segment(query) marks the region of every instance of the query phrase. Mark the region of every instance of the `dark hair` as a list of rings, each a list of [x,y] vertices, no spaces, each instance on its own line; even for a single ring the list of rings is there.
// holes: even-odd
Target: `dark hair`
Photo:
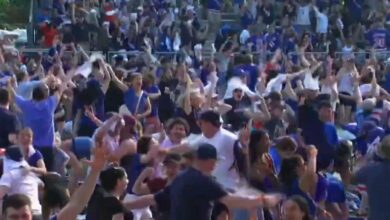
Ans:
[[[21,82],[24,78],[24,77],[28,76],[26,75],[28,74],[22,71],[18,71],[20,72],[16,73],[16,76],[17,82]]]
[[[33,91],[32,96],[33,100],[40,101],[46,98],[45,95],[44,89],[40,86],[33,89]]]
[[[9,92],[5,89],[4,88],[0,88],[0,103],[1,105],[5,105],[9,104],[10,100],[10,96]]]
[[[321,101],[320,103],[319,101],[318,108],[318,109],[325,108],[332,108],[332,106],[330,102],[326,101]]]
[[[333,165],[335,170],[339,170],[337,171],[348,169],[349,167],[349,161],[352,155],[352,151],[350,146],[347,142],[343,141],[341,141],[336,151]]]
[[[194,160],[195,156],[195,152],[193,151],[189,151],[187,152],[183,154],[182,153],[182,158],[184,158],[190,160]]]
[[[163,162],[164,165],[168,165],[174,163],[179,163],[181,160],[181,155],[176,153],[171,153],[167,154]]]
[[[276,142],[275,147],[280,150],[283,151],[290,151],[295,152],[297,148],[297,145],[295,141],[294,141],[292,137],[288,136],[282,136],[284,137],[280,137]]]
[[[248,143],[249,152],[249,160],[251,165],[254,164],[264,151],[264,149],[260,149],[265,146],[260,146],[259,143],[266,137],[267,133],[266,131],[262,130],[255,130],[250,133],[249,144]]]
[[[66,187],[61,186],[57,185],[54,185],[46,187],[45,188],[43,199],[43,204],[44,204],[46,208],[62,208],[68,203],[70,198],[68,194],[67,195],[67,191]]]
[[[22,194],[14,194],[9,196],[4,200],[2,207],[3,213],[6,214],[8,208],[10,207],[15,209],[19,209],[25,206],[29,206],[31,210],[31,200],[26,195]]]
[[[150,144],[152,140],[152,137],[150,136],[143,136],[139,138],[137,142],[137,153],[140,154],[147,154],[147,152],[148,152],[150,148]]]
[[[95,69],[100,69],[100,65],[98,61],[94,61],[92,64],[92,68]]]
[[[167,124],[167,127],[168,131],[172,130],[175,125],[183,125],[185,128],[186,133],[188,134],[189,130],[189,126],[186,120],[182,118],[178,117],[178,118],[169,119],[166,124]]]
[[[303,220],[312,220],[312,218],[309,211],[309,206],[307,202],[302,196],[296,195],[291,197],[287,200],[294,201],[292,202],[296,203],[300,210],[301,211],[305,214],[303,218]]]
[[[299,161],[304,159],[299,155],[295,155],[291,157],[283,159],[282,162],[280,171],[279,175],[279,179],[286,189],[290,189],[293,183],[297,178],[298,176],[295,170],[299,165]]]
[[[101,185],[105,191],[110,192],[114,190],[116,186],[118,181],[126,176],[126,174],[125,170],[121,167],[110,167],[100,173],[100,179]]]

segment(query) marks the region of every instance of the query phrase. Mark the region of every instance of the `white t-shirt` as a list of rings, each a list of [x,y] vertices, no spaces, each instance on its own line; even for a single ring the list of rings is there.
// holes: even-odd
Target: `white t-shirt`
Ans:
[[[349,73],[342,73],[340,77],[339,84],[338,83],[338,88],[340,92],[348,93],[349,95],[353,95],[353,78],[351,74]]]
[[[310,10],[311,6],[310,5],[307,5],[303,6],[299,6],[297,9],[297,15],[296,24],[299,25],[309,25],[311,24],[310,19]]]
[[[321,89],[320,93],[323,94],[327,94],[332,95],[333,91],[332,93],[333,90],[337,92],[338,92],[337,85],[338,84],[334,84],[330,86],[331,85],[323,85],[325,84],[321,85]],[[337,102],[338,104],[338,100],[336,97],[336,99],[331,101],[331,104],[334,111],[336,110]]]
[[[319,82],[319,76],[315,77],[313,77],[313,74],[309,71],[311,70],[307,70],[305,73],[305,75],[303,83],[305,89],[315,90],[319,90],[320,89]]]
[[[232,77],[228,82],[226,91],[225,92],[224,99],[232,98],[233,97],[233,93],[234,89],[241,88],[245,94],[251,97],[255,95],[254,91],[253,93],[246,84],[242,83],[241,79],[238,77]]]
[[[370,83],[368,84],[363,84],[359,86],[359,88],[360,92],[363,97],[369,95],[371,93],[372,89],[372,84]],[[375,93],[375,96],[379,96],[380,92],[380,88],[378,85]]]
[[[198,138],[194,140],[189,142],[189,144],[193,149],[197,149],[199,145],[203,143],[207,143],[213,145],[217,149],[217,153],[218,159],[216,166],[213,172],[213,175],[219,183],[228,189],[235,189],[239,181],[239,176],[235,168],[232,168],[235,159],[234,154],[234,144],[237,139],[236,135],[222,128],[211,138],[207,138],[202,135]]]
[[[286,80],[287,78],[286,74],[278,74],[275,78],[271,79],[268,83],[265,90],[265,95],[267,95],[271,93],[272,92],[281,92],[282,90],[283,84]]]
[[[39,201],[39,186],[43,186],[45,184],[32,172],[30,172],[23,168],[18,168],[7,171],[3,174],[0,180],[0,185],[9,188],[8,195],[19,194],[23,194],[27,196],[31,201],[32,211],[34,215],[39,215],[42,213],[41,209],[41,205]]]

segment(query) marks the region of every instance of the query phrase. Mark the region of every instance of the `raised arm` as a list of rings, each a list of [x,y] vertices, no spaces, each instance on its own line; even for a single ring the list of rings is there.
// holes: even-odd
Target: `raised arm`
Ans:
[[[313,146],[307,146],[308,157],[308,161],[307,168],[303,175],[299,180],[299,188],[305,192],[309,192],[310,191],[310,187],[316,182],[317,178],[316,170],[317,156],[318,152],[316,148]]]
[[[99,62],[99,63],[101,67],[101,68],[103,71],[104,77],[104,81],[102,86],[102,90],[105,95],[109,87],[111,80],[111,75],[108,69],[111,68],[108,64],[106,64],[101,58]]]
[[[71,220],[76,219],[78,214],[81,213],[87,204],[94,191],[97,180],[101,171],[104,167],[107,161],[107,154],[108,150],[107,147],[103,145],[103,139],[99,139],[101,140],[96,141],[96,146],[94,149],[94,159],[92,162],[88,162],[91,167],[91,171],[87,177],[85,181],[75,192],[66,206],[59,212],[57,216],[57,220]]]
[[[120,89],[124,92],[125,92],[130,88],[120,80],[116,75],[112,69],[113,68],[108,68],[109,72],[111,76],[111,79],[115,84]]]
[[[138,177],[132,189],[135,194],[140,195],[144,195],[149,194],[151,193],[149,188],[147,184],[145,183],[147,179],[152,177],[154,171],[152,167],[147,167],[149,168],[145,168]]]

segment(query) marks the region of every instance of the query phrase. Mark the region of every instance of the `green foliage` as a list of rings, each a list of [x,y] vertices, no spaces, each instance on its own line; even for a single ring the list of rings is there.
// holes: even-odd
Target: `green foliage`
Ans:
[[[0,28],[13,29],[18,27],[21,28],[25,28],[27,23],[28,23],[29,14],[30,0],[0,0]]]

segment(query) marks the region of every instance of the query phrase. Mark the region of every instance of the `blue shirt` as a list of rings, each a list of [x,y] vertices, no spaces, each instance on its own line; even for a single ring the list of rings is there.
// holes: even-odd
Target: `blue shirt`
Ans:
[[[54,143],[54,113],[59,101],[56,96],[51,96],[44,100],[40,101],[27,100],[17,95],[16,94],[15,99],[16,103],[23,113],[23,120],[26,126],[31,128],[33,132],[34,136],[33,143],[35,147],[53,147]]]
[[[275,52],[280,46],[280,37],[279,33],[275,32],[273,33],[267,33],[265,36],[265,40],[268,51],[269,49],[271,52]]]
[[[252,37],[248,40],[252,43],[253,43],[252,50],[253,51],[259,52],[263,50],[264,40],[264,39],[263,35],[259,35],[257,36],[250,36]]]
[[[135,89],[130,88],[125,92],[124,97],[124,102],[129,111],[134,115],[144,113],[146,110],[147,96],[143,91],[141,97],[137,96],[134,90]],[[138,109],[136,109],[137,107],[137,103],[138,105]]]
[[[257,83],[258,75],[259,75],[257,66],[253,64],[245,64],[240,67],[241,69],[248,73],[247,82],[247,84],[249,88],[251,91],[255,91],[255,87]]]
[[[326,177],[327,181],[328,181],[327,194],[326,202],[331,203],[345,203],[346,201],[346,195],[345,188],[342,182],[334,177],[330,175]]]
[[[215,10],[219,11],[221,10],[221,6],[222,2],[221,0],[208,0],[208,9],[211,10]]]
[[[367,32],[366,34],[366,38],[367,40],[374,49],[387,49],[390,45],[390,32],[387,30],[383,28],[376,28],[378,29],[373,29]]]
[[[379,162],[373,162],[368,164],[359,170],[354,176],[355,182],[366,185],[368,194],[369,206],[370,207],[368,220],[390,220],[390,211],[389,207],[390,201],[390,185],[389,187],[390,179],[390,174],[389,176],[390,168],[390,160]]]
[[[273,161],[274,167],[277,174],[281,173],[280,172],[282,162],[283,158],[281,157],[279,153],[275,147],[271,147],[269,153]]]

